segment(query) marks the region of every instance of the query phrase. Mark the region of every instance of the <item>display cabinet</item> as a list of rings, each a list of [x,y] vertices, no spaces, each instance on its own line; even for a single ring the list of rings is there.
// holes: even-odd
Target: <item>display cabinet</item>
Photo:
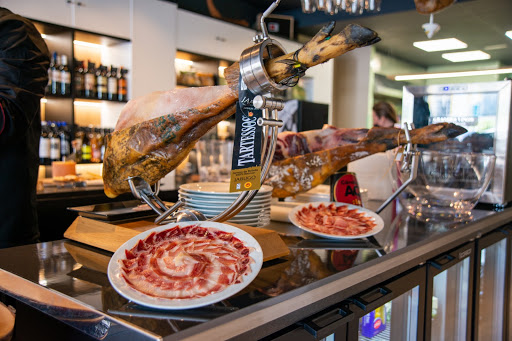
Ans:
[[[505,229],[500,229],[477,240],[477,250],[475,262],[475,284],[473,336],[475,340],[484,340],[488,341],[501,340],[505,340],[506,326],[504,322],[508,313],[505,302],[508,302],[507,283],[510,269],[507,265],[510,259],[507,255],[507,250],[509,246],[509,232]]]
[[[467,244],[439,256],[428,262],[427,273],[427,291],[425,325],[425,340],[471,340],[473,283],[475,243],[467,243]]]

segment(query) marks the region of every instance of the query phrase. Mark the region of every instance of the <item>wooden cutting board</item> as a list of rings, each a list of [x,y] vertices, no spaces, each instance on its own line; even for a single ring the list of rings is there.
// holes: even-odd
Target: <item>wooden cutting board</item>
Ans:
[[[158,225],[149,220],[139,220],[126,223],[116,224],[96,220],[79,216],[64,233],[64,237],[76,241],[108,251],[115,252],[120,246],[133,237]],[[259,228],[236,224],[227,223],[241,229],[250,234],[256,239],[262,248],[263,254],[263,261],[267,261],[273,259],[285,256],[289,254],[289,249],[283,241],[277,232],[263,228]]]

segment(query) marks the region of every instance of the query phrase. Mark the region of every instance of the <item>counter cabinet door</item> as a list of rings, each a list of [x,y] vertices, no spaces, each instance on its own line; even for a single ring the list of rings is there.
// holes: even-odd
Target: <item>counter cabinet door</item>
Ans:
[[[252,39],[256,32],[250,29],[218,20],[194,13],[183,10],[178,10],[177,39],[177,49],[202,55],[233,61],[238,61],[243,51],[248,48],[254,45]]]
[[[131,13],[131,0],[74,0],[75,5],[74,26],[76,28],[126,39],[130,39]]]
[[[425,315],[425,340],[445,340],[456,341],[471,340],[471,327],[473,284],[475,243],[468,243],[427,262],[427,290]]]
[[[340,302],[309,317],[293,325],[260,340],[263,341],[340,341],[347,341],[347,326],[354,318],[354,314],[349,308],[349,302]]]
[[[15,13],[28,18],[65,26],[70,27],[72,26],[72,13],[74,10],[74,5],[72,1],[64,0],[0,0],[0,7],[4,7]]]
[[[507,269],[507,254],[508,240],[507,236],[510,232],[503,230],[499,230],[489,234],[478,240],[476,244],[475,275],[475,293],[473,303],[474,310],[473,333],[475,340],[496,341],[503,340],[505,336],[506,319],[502,318],[506,316],[507,300],[506,289]]]
[[[354,312],[356,318],[348,326],[347,339],[351,341],[360,340],[401,340],[414,341],[423,340],[424,322],[424,306],[426,290],[426,266],[421,266],[398,277],[383,283],[351,298],[352,303],[348,308]]]

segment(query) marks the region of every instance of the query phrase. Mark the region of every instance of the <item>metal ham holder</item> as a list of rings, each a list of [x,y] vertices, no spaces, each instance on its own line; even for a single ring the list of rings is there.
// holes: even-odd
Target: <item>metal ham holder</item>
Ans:
[[[284,109],[284,101],[272,97],[274,93],[284,90],[290,85],[276,83],[268,75],[265,68],[265,60],[275,58],[286,54],[285,50],[276,40],[269,38],[267,29],[264,21],[279,4],[281,0],[275,0],[261,17],[260,23],[262,33],[257,35],[253,39],[255,45],[244,50],[240,58],[240,73],[244,82],[249,90],[256,95],[253,101],[253,106],[263,111],[263,117],[258,119],[257,124],[263,126],[261,172],[261,184],[266,179],[274,155],[279,127],[283,125],[282,121],[278,120],[278,111]],[[147,204],[158,214],[155,223],[161,223],[170,216],[173,221],[192,221],[207,220],[200,211],[188,209],[179,209],[185,204],[179,200],[169,209],[158,197],[158,183],[154,192],[148,183],[140,177],[129,177],[128,181],[133,195]],[[208,220],[218,222],[229,220],[245,208],[259,191],[257,190],[241,192],[235,201],[221,213]]]
[[[299,73],[291,79],[287,79],[280,85],[271,79],[265,69],[265,60],[275,58],[286,54],[285,50],[276,40],[269,38],[265,20],[279,4],[281,0],[275,0],[261,16],[260,23],[262,33],[257,35],[253,39],[255,45],[244,50],[240,58],[240,73],[244,82],[249,90],[256,95],[253,100],[253,107],[263,110],[263,117],[258,119],[257,124],[263,126],[261,172],[260,182],[263,183],[268,174],[275,151],[278,129],[284,123],[278,119],[278,111],[284,109],[284,101],[271,97],[276,93],[296,84],[294,80],[303,75]],[[246,191],[242,192],[233,203],[221,213],[209,219],[197,210],[181,208],[184,204],[180,199],[169,209],[158,197],[159,182],[155,186],[155,192],[145,180],[140,177],[129,177],[128,181],[133,195],[147,204],[159,215],[154,222],[159,224],[171,216],[172,221],[195,221],[208,220],[218,222],[229,220],[245,208],[256,195],[259,190]],[[411,142],[408,123],[404,123],[404,130],[407,144],[401,156],[403,160],[402,171],[410,170],[410,176],[375,212],[379,214],[416,178],[420,153]],[[373,243],[377,242],[373,237],[369,237]]]

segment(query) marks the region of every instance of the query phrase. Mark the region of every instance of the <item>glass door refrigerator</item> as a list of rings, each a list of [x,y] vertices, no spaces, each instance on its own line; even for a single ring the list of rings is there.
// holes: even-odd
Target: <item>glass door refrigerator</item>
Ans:
[[[426,267],[422,266],[389,281],[353,297],[349,309],[355,313],[355,319],[348,324],[347,339],[352,341],[357,340],[407,340],[412,341],[423,340],[424,326],[424,319],[426,287],[425,283],[426,273]]]
[[[500,341],[505,339],[506,326],[507,306],[504,302],[508,302],[506,289],[507,279],[507,259],[508,231],[501,229],[485,236],[477,240],[476,247],[477,252],[475,262],[475,289],[473,315],[474,316],[473,329],[474,340],[496,341]]]
[[[427,290],[425,316],[425,340],[454,341],[471,340],[472,301],[473,289],[474,243],[469,243],[437,257],[427,263]]]

